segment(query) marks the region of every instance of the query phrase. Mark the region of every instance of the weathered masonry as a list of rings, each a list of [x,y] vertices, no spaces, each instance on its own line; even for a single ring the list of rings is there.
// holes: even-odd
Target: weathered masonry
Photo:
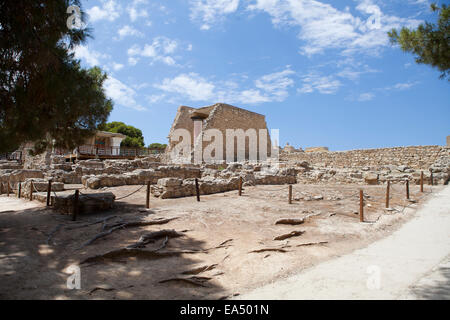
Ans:
[[[214,105],[197,109],[185,106],[179,107],[178,111],[168,137],[169,142],[167,151],[170,153],[179,142],[178,138],[174,133],[179,129],[185,129],[190,133],[191,139],[191,150],[194,150],[195,143],[204,132],[210,129],[217,129],[223,134],[223,160],[226,160],[227,148],[226,141],[227,133],[227,129],[235,130],[241,129],[245,132],[249,129],[253,129],[256,131],[257,149],[257,153],[267,151],[268,156],[270,156],[271,150],[271,145],[270,136],[267,127],[265,116],[260,114],[236,107],[227,104],[219,103]],[[245,136],[245,159],[249,159],[249,148],[250,136]],[[266,140],[267,145],[262,145],[260,137],[261,130],[266,130]],[[236,136],[234,139],[234,156],[236,161],[238,152],[238,142]],[[203,150],[214,141],[204,141],[208,139],[203,139]]]

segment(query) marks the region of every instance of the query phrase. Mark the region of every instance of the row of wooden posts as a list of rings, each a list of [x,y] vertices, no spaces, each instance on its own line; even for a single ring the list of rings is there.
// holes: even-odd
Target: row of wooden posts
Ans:
[[[361,188],[360,193],[360,221],[364,223],[364,192]],[[390,198],[390,186],[391,182],[387,180],[386,199],[386,208],[389,208]],[[289,184],[288,195],[288,203],[292,205],[293,186]],[[420,178],[420,192],[423,193],[424,191],[424,174],[422,170]],[[405,185],[406,189],[406,199],[410,200],[409,180],[407,180]],[[243,182],[242,177],[240,177],[239,186],[239,196],[242,196],[242,186]],[[198,187],[198,182],[196,178],[196,180],[198,201],[200,201]],[[431,172],[430,181],[430,185],[433,185],[433,175]]]
[[[77,217],[79,209],[79,204],[78,206],[80,191],[75,189],[73,220],[75,221]],[[360,191],[360,221],[364,223],[364,193],[362,189]],[[146,203],[146,208],[149,209],[150,207],[151,181],[147,182]],[[52,182],[51,180],[48,181],[47,196],[47,207],[51,206],[51,200]],[[387,181],[386,198],[386,208],[389,208],[390,194],[390,181]],[[195,184],[197,201],[200,202],[200,192],[199,183],[198,179],[195,179]],[[288,203],[292,205],[293,186],[289,184],[288,199]],[[424,191],[424,175],[422,170],[420,178],[420,192],[423,193]],[[242,196],[243,179],[241,176],[239,180],[238,191],[238,195]],[[410,198],[409,185],[409,180],[406,180],[406,197],[409,201]],[[30,191],[29,200],[32,201],[33,199],[33,181],[30,181]],[[19,181],[18,190],[18,198],[21,198],[22,183]],[[7,187],[7,196],[9,196],[11,192],[11,187],[8,180]],[[3,194],[3,185],[4,184],[0,183],[0,194]],[[431,172],[430,181],[430,185],[433,185],[433,176]]]
[[[364,193],[362,189],[360,191],[360,222],[364,222]],[[387,181],[386,196],[385,208],[389,208],[390,206],[390,181]],[[405,186],[406,198],[408,200],[410,200],[410,195],[409,180],[406,180]],[[420,192],[423,193],[424,191],[424,174],[422,170],[420,178]],[[430,184],[432,187],[433,183],[433,175],[431,172],[430,180]]]
[[[52,184],[52,180],[48,181],[47,196],[47,206],[50,206],[51,196]],[[34,192],[33,181],[30,181],[30,189],[29,200],[32,201]],[[22,197],[22,182],[19,182],[18,187],[18,194],[17,196],[20,200]],[[6,191],[7,197],[9,197],[12,189],[9,181],[7,182]],[[0,183],[0,194],[3,194],[3,183]]]

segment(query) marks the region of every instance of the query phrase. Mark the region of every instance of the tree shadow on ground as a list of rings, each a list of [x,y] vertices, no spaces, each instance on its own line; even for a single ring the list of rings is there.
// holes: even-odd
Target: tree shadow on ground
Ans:
[[[450,300],[450,259],[446,264],[439,266],[431,275],[433,279],[427,278],[426,283],[422,280],[411,289],[412,294],[419,299],[432,300]]]
[[[158,250],[159,254],[152,258],[136,256],[131,256],[80,265],[86,258],[124,247],[137,241],[143,234],[164,229],[173,229],[170,224],[140,228],[122,229],[96,241],[91,245],[83,247],[83,244],[101,231],[102,223],[74,229],[69,228],[113,216],[119,216],[132,219],[141,215],[152,218],[154,211],[139,212],[143,207],[126,204],[118,204],[114,209],[103,212],[79,216],[78,222],[71,222],[71,216],[60,215],[44,207],[4,212],[0,214],[0,299],[217,299],[226,296],[223,289],[215,279],[216,274],[220,273],[219,267],[212,265],[220,263],[209,261],[205,242],[190,236],[186,231],[182,237],[169,240],[164,248]],[[68,290],[67,279],[72,274],[66,270],[71,265],[79,265],[81,269],[81,290]],[[161,247],[165,239],[159,239],[144,249],[153,250]],[[179,254],[164,254],[179,251],[190,252]]]

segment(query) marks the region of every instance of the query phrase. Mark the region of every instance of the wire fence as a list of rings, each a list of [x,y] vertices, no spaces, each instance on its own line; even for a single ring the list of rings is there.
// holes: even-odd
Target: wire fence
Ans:
[[[138,189],[127,195],[119,198],[115,199],[116,201],[125,199],[132,196],[133,195],[137,193],[143,189],[143,188],[147,186],[147,184],[143,184],[145,185],[140,186]]]
[[[362,194],[362,199],[360,199],[360,191],[354,192],[348,195],[342,195],[346,191],[341,191],[339,195],[335,195],[327,200],[341,201],[346,200],[353,199],[358,202],[362,200],[362,206],[371,205],[380,205],[386,203],[386,207],[392,199],[397,199],[395,206],[402,209],[393,209],[393,211],[404,212],[409,207],[421,200],[433,191],[432,186],[428,192],[424,190],[420,197],[416,192],[414,201],[409,198],[409,184],[397,185],[399,184],[389,184],[389,195],[386,188],[386,195],[375,195],[371,192],[364,190]],[[298,196],[293,200],[293,192],[299,192],[305,195],[305,188],[301,189],[293,184],[285,184],[275,188],[268,188],[269,185],[256,185],[256,183],[246,181],[246,186],[255,187],[256,191],[267,193],[267,192],[274,193],[286,192],[286,199],[290,204],[294,201],[300,201]],[[88,194],[81,191],[81,189],[75,189],[75,194],[71,196],[73,199],[77,193],[88,199],[104,203],[109,202],[101,197],[95,197],[95,194]],[[243,189],[243,180],[241,180],[238,190],[247,197],[263,200],[268,200],[267,196],[263,196],[253,193],[242,193]],[[141,185],[135,190],[114,200],[118,201],[126,199],[140,192],[148,183]],[[39,193],[44,191],[39,191],[34,183],[30,181],[31,200],[33,192]],[[55,200],[62,198],[53,190],[52,190]],[[314,195],[310,194],[300,199],[305,200],[305,198],[314,198]],[[399,199],[399,194],[405,194],[405,199]],[[410,201],[407,204],[399,203],[400,200]],[[369,223],[374,223],[374,221],[365,221]],[[358,189],[364,189],[363,185]],[[320,200],[324,200],[322,195]],[[280,196],[277,193],[275,197]],[[3,182],[1,189],[3,189]],[[51,182],[49,186],[51,189]],[[256,188],[258,186],[261,188]]]
[[[374,195],[373,193],[366,190],[362,192],[362,205],[364,209],[367,205],[375,207],[387,205],[392,200],[397,199],[394,209],[390,208],[394,211],[402,213],[408,208],[420,201],[425,197],[433,192],[432,186],[426,191],[424,186],[423,192],[410,192],[409,184],[398,185],[390,184],[389,187],[389,194],[388,196],[386,187],[384,195]],[[294,185],[283,185],[282,187],[274,189],[262,188],[257,191],[264,192],[272,192],[274,193],[284,191],[286,192],[286,199],[288,203],[292,203],[292,201],[296,201],[293,197],[293,192],[300,192],[304,194],[305,189],[300,189]],[[360,203],[360,191],[358,191],[345,196],[341,194],[333,199],[327,199],[332,200],[340,201],[352,199]],[[253,194],[247,194],[244,195],[254,199],[267,200],[267,197],[263,197]],[[382,215],[381,213],[374,221],[368,221],[363,218],[363,222],[368,223],[376,223]],[[288,191],[292,186],[292,192]],[[314,195],[309,195],[310,199]],[[409,201],[405,205],[404,201]],[[365,188],[362,185],[360,189]],[[409,196],[414,196],[414,199],[413,199]],[[401,198],[403,194],[405,198]],[[378,193],[383,190],[378,190]]]

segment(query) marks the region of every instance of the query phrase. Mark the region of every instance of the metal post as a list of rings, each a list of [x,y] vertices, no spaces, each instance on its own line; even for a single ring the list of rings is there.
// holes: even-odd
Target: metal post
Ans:
[[[52,182],[50,179],[48,182],[47,197],[47,207],[51,206],[50,205],[51,196]]]
[[[362,188],[360,191],[360,222],[364,222],[364,196]]]
[[[292,185],[289,185],[289,204],[292,204],[292,192],[293,188]]]
[[[76,221],[79,211],[79,190],[76,190],[75,193],[73,205],[73,216],[72,220],[75,221]]]
[[[195,183],[196,191],[197,201],[200,202],[200,196],[199,183],[197,178],[195,179]]]
[[[386,197],[386,208],[389,208],[390,196],[390,181],[387,181]]]
[[[18,189],[18,198],[20,199],[21,198],[21,194],[22,186],[21,182],[19,182]]]
[[[147,186],[146,202],[146,208],[149,209],[150,207],[150,197],[151,185],[150,181],[148,181]]]

